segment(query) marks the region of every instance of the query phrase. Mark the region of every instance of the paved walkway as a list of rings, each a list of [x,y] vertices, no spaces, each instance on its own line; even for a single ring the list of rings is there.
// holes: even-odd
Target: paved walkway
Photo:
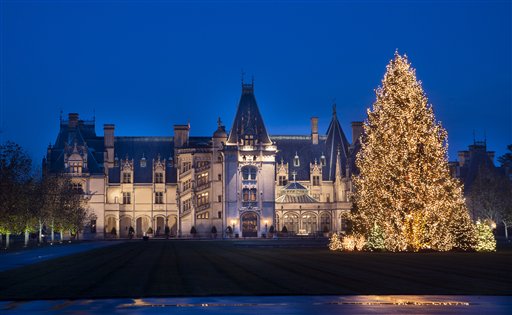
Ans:
[[[117,244],[119,244],[123,241],[92,241],[90,242],[84,242],[50,246],[34,249],[22,250],[15,252],[4,253],[0,254],[0,272],[47,260],[69,255],[86,251],[107,246],[111,246]]]
[[[512,307],[512,297],[508,296],[269,296],[263,297],[225,297],[177,298],[114,299],[86,300],[20,301],[11,301],[0,302],[0,312],[5,312],[11,314],[67,314],[71,313],[88,314],[160,314],[164,313],[181,314],[192,314],[203,313],[224,315],[229,314],[294,314],[298,315],[321,314],[479,314],[509,314]]]

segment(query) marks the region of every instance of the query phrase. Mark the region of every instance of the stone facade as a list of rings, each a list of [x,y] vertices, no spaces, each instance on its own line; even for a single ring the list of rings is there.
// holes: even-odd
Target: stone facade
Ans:
[[[318,134],[318,118],[311,118],[311,135],[268,135],[256,101],[253,84],[242,84],[242,93],[231,129],[228,133],[219,118],[217,130],[210,137],[189,137],[190,125],[175,125],[173,137],[115,137],[115,125],[104,124],[104,136],[96,136],[95,121],[80,120],[78,114],[72,113],[67,120],[61,120],[59,134],[54,144],[49,146],[42,168],[48,173],[65,173],[72,177],[73,183],[83,192],[89,208],[98,217],[84,233],[84,238],[128,237],[131,226],[136,236],[163,236],[167,226],[172,237],[261,237],[273,231],[288,231],[286,235],[320,235],[345,229],[344,215],[350,210],[351,176],[355,170],[355,155],[359,148],[359,137],[362,131],[362,122],[352,123],[352,144],[349,143],[338,121],[335,106],[329,127],[325,135]]]

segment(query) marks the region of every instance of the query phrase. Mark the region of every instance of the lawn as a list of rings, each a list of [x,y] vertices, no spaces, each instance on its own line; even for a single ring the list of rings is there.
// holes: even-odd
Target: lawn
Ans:
[[[24,299],[140,297],[175,296],[244,295],[284,295],[409,294],[447,294],[512,295],[512,250],[494,253],[398,253],[330,252],[322,243],[263,240],[259,241],[152,241],[133,241],[28,266],[6,272],[0,273],[0,300]]]

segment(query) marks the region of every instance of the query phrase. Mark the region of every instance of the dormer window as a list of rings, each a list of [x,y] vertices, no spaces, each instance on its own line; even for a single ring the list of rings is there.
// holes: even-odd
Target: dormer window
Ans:
[[[164,182],[163,177],[163,173],[161,172],[156,172],[155,175],[155,183],[162,183]]]
[[[114,167],[118,167],[119,165],[119,158],[116,156],[114,160]]]
[[[294,167],[299,167],[300,165],[300,160],[298,155],[296,151],[295,157],[294,155],[294,159],[293,161]]]
[[[141,168],[145,168],[147,165],[147,161],[144,155],[143,156],[140,161],[140,166]]]
[[[321,157],[320,158],[320,162],[321,166],[326,166],[326,158],[324,154],[322,153]]]
[[[131,183],[131,173],[127,172],[123,172],[123,181],[121,182],[126,183]]]
[[[244,138],[244,145],[248,145],[251,146],[255,144],[254,137],[253,135],[245,135]]]

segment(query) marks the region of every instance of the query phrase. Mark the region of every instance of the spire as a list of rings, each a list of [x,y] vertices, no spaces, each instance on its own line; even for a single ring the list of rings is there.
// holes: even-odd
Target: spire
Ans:
[[[269,145],[272,143],[264,125],[254,94],[254,82],[250,83],[251,84],[242,83],[242,94],[238,106],[236,115],[230,131],[228,140],[226,144],[231,145],[235,145],[240,143],[240,140],[250,139],[254,145],[260,144]]]
[[[336,163],[335,176],[335,181],[339,183],[341,182],[342,175],[341,158],[341,150],[339,146],[337,149]]]
[[[346,165],[346,161],[348,160],[349,144],[345,135],[341,127],[337,117],[336,109],[336,105],[334,102],[332,109],[333,109],[333,113],[331,121],[327,131],[326,150],[327,155],[329,163],[327,171],[328,176],[328,180],[335,181],[336,173],[339,170],[341,176],[343,176],[343,170],[341,167],[341,165]],[[340,168],[337,165],[336,158],[337,160],[339,154],[340,161]]]

